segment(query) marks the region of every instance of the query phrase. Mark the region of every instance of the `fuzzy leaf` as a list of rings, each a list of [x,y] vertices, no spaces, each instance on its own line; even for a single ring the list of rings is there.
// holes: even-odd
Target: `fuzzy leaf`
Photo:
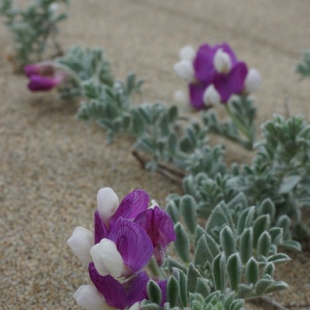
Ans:
[[[190,252],[189,245],[189,240],[186,232],[183,226],[179,223],[178,222],[175,226],[175,231],[177,239],[174,243],[174,244],[176,251],[181,259],[186,263],[189,262],[189,250]]]
[[[238,286],[240,282],[241,278],[241,261],[240,257],[238,253],[235,253],[230,256],[227,261],[227,270],[228,278],[231,289],[237,292],[238,290]]]
[[[176,306],[179,295],[179,286],[178,282],[175,277],[171,276],[170,276],[168,280],[167,287],[167,300],[172,308]]]
[[[271,238],[268,232],[266,231],[261,234],[261,235],[258,240],[257,250],[257,254],[260,255],[267,257],[270,248],[271,242]]]
[[[225,226],[221,231],[220,236],[220,240],[223,251],[224,250],[226,257],[228,257],[234,253],[235,253],[235,238],[233,233],[229,226]]]
[[[196,229],[197,224],[196,207],[196,203],[193,197],[189,195],[186,195],[181,198],[180,203],[180,208],[183,219],[187,227],[191,234],[194,234]]]
[[[159,286],[155,281],[151,280],[150,280],[147,285],[147,289],[149,300],[154,303],[160,305],[161,303],[162,298],[162,294],[161,290]]]
[[[256,283],[258,279],[259,270],[259,266],[256,260],[253,257],[247,262],[246,267],[245,274],[246,278],[246,282],[249,284],[254,283],[252,284],[256,284]]]
[[[239,248],[241,260],[242,264],[245,265],[251,257],[252,256],[253,244],[253,233],[252,228],[247,228],[249,229],[245,229],[240,238],[240,243]]]

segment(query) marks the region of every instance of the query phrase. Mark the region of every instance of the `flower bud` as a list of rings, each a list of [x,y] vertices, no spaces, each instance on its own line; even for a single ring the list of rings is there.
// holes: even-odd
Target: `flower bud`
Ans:
[[[186,60],[192,62],[196,55],[196,52],[192,46],[186,45],[188,46],[184,46],[179,52],[179,56],[181,60]]]
[[[123,274],[124,264],[123,259],[116,247],[116,244],[112,241],[108,239],[104,238],[99,243],[92,247],[90,251],[95,267],[100,275],[105,276],[109,274],[114,277],[119,277]]]
[[[90,253],[91,248],[94,246],[94,236],[92,232],[82,227],[77,227],[73,232],[71,237],[68,239],[67,243],[71,249],[82,263],[87,266],[89,262],[93,261],[92,260]]]
[[[103,295],[101,295],[95,287],[91,285],[83,285],[79,287],[79,289],[75,292],[74,296],[74,300],[75,298],[77,304],[84,309],[89,310],[100,310],[105,309],[110,306],[107,305]]]
[[[257,90],[259,87],[261,83],[261,76],[258,70],[257,70],[253,68],[249,70],[245,80],[245,92],[247,93],[251,93]]]
[[[119,205],[119,199],[118,197],[112,189],[108,187],[106,187],[99,190],[97,196],[97,202],[99,214],[102,221],[108,226],[108,222],[110,218],[116,211]]]
[[[193,65],[190,61],[186,60],[181,60],[181,61],[177,63],[174,65],[174,69],[178,76],[179,76],[184,79],[188,82],[192,82],[195,80],[194,73],[194,69]]]
[[[186,104],[186,106],[189,102],[189,99],[187,94],[181,90],[177,90],[178,91],[175,91],[174,95],[174,99],[177,103],[178,102],[182,104]]]
[[[231,59],[228,53],[224,52],[222,48],[219,48],[215,54],[214,59],[214,63],[213,63],[215,68],[218,73],[229,73],[232,67],[232,64]]]
[[[215,105],[220,104],[221,100],[219,92],[216,89],[213,84],[212,84],[207,87],[207,88],[204,92],[203,97],[203,101],[206,106]]]

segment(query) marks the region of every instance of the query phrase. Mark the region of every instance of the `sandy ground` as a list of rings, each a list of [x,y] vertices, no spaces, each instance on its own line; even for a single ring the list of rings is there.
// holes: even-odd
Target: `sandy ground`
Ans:
[[[15,75],[5,59],[5,54],[10,51],[10,37],[5,27],[1,25],[0,32],[0,183],[0,309],[77,309],[72,296],[79,286],[88,282],[87,273],[67,247],[66,241],[76,226],[81,226],[91,229],[93,212],[96,207],[96,193],[99,188],[110,185],[121,198],[134,188],[143,188],[162,205],[167,194],[181,191],[180,187],[159,175],[143,171],[130,153],[131,141],[119,137],[114,145],[106,147],[104,133],[96,126],[88,127],[74,118],[78,105],[57,100],[55,93],[43,94],[31,94],[26,88],[27,81],[23,76]],[[156,100],[172,103],[173,92],[177,89],[185,89],[185,85],[175,75],[171,67],[178,59],[178,51],[182,46],[190,44],[196,47],[205,42],[213,44],[228,41],[241,59],[245,60],[250,66],[259,69],[263,77],[263,85],[255,97],[259,111],[258,123],[265,121],[275,113],[285,113],[284,102],[288,101],[291,114],[301,113],[309,120],[309,80],[300,83],[293,71],[303,49],[309,47],[310,27],[310,6],[308,0],[192,0],[109,0],[72,0],[69,19],[62,25],[60,40],[65,49],[73,45],[99,46],[105,49],[117,77],[124,77],[127,72],[134,70],[148,81],[144,87],[143,100],[152,102]],[[286,305],[310,304],[310,253],[290,254],[294,260],[278,269],[276,277],[289,283],[291,288],[272,297]],[[252,155],[229,144],[227,161],[249,162]]]

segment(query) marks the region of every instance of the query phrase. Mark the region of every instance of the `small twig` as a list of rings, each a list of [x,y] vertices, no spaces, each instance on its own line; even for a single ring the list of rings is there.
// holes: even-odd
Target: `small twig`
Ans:
[[[295,308],[295,307],[299,309],[300,308],[310,308],[310,304],[301,304],[301,305],[297,303],[293,305],[285,305],[286,308]]]
[[[157,172],[165,176],[169,179],[173,181],[178,183],[182,183],[182,180],[185,175],[185,172],[178,168],[177,167],[169,166],[165,163],[159,163],[158,166]],[[141,165],[143,169],[145,169],[145,165],[150,161],[150,159],[141,155],[136,150],[132,150],[132,154],[138,161]]]
[[[288,97],[285,97],[284,103],[286,118],[290,118],[291,116],[290,110],[289,101]]]
[[[259,301],[261,302],[269,305],[280,310],[288,310],[288,308],[284,306],[280,303],[273,299],[267,296],[263,296],[253,299],[249,300],[250,302],[254,302]]]

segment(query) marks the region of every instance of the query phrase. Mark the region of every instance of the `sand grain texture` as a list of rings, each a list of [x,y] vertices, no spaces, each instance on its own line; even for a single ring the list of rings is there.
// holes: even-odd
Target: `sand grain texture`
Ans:
[[[80,285],[88,283],[87,272],[69,250],[65,242],[77,225],[92,229],[93,212],[96,207],[96,193],[99,188],[110,185],[120,197],[136,188],[143,188],[162,205],[167,194],[181,191],[180,187],[159,175],[143,171],[130,153],[131,141],[125,138],[119,138],[110,146],[105,145],[104,132],[96,126],[88,127],[73,117],[79,105],[57,100],[55,93],[31,94],[26,88],[27,81],[23,76],[15,75],[4,57],[11,43],[8,31],[2,26],[0,30],[1,57],[0,62],[0,229],[0,309],[78,309],[72,296]],[[143,100],[151,102],[158,100],[171,103],[174,90],[186,87],[174,74],[172,67],[177,60],[178,49],[189,43],[197,48],[201,43],[208,42],[214,44],[225,41],[230,43],[239,57],[260,70],[263,77],[263,84],[256,96],[260,123],[270,118],[273,113],[285,113],[284,102],[289,101],[291,114],[302,113],[309,121],[309,81],[299,82],[293,70],[302,50],[309,47],[310,29],[310,6],[307,0],[237,0],[233,1],[223,0],[169,0],[93,0],[89,1],[72,0],[69,19],[62,24],[60,40],[66,50],[72,45],[97,46],[104,48],[117,77],[124,77],[127,72],[133,70],[148,80],[143,89]],[[291,254],[293,260],[278,269],[276,277],[291,284],[289,290],[273,295],[277,300],[287,304],[310,304],[310,280],[306,276],[310,269],[309,253]],[[249,162],[252,155],[229,143],[226,157],[228,161]],[[215,143],[224,141],[212,138]]]

